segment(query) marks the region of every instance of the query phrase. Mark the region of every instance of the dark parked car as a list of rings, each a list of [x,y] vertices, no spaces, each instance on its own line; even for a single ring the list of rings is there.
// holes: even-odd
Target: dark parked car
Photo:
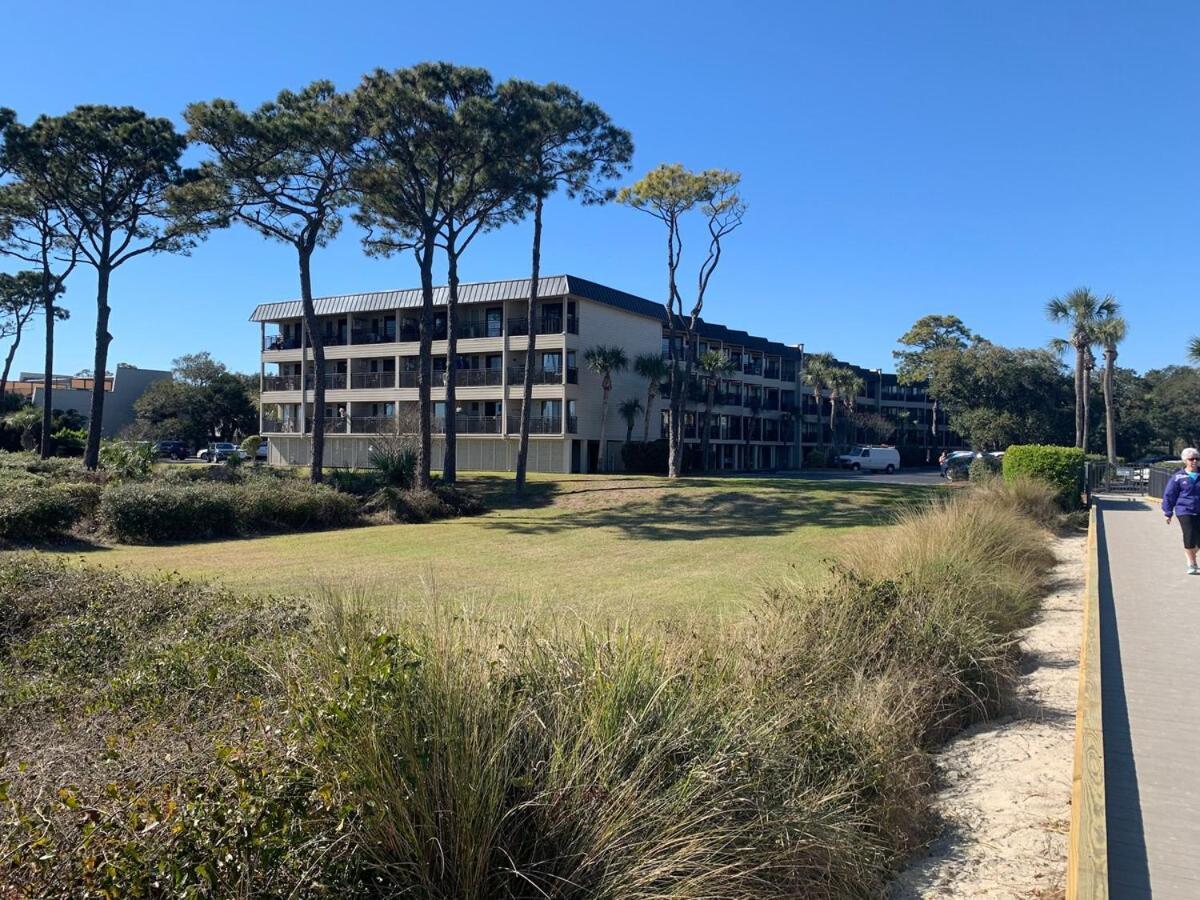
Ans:
[[[154,443],[154,451],[156,456],[182,460],[188,457],[189,453],[188,447],[184,442],[175,440],[163,440]]]

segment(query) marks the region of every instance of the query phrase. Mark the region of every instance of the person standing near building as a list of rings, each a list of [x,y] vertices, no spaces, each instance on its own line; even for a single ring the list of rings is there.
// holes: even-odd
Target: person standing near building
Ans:
[[[1184,466],[1172,475],[1163,493],[1162,508],[1168,526],[1173,516],[1179,520],[1188,567],[1187,572],[1192,575],[1200,575],[1200,567],[1197,563],[1197,549],[1200,544],[1200,451],[1190,447],[1183,450],[1181,456]]]

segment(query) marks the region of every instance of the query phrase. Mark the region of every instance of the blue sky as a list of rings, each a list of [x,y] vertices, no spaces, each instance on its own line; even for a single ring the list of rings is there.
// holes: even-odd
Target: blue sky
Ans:
[[[617,123],[632,131],[637,149],[632,177],[664,161],[739,169],[750,208],[744,227],[731,238],[705,307],[707,318],[872,367],[890,368],[896,338],[923,313],[955,313],[992,341],[1041,346],[1056,330],[1043,315],[1044,300],[1082,284],[1121,300],[1131,328],[1120,362],[1142,370],[1182,361],[1200,281],[1200,6],[1194,3],[1038,2],[652,3],[445,3],[434,11],[402,2],[281,3],[214,0],[185,12],[158,2],[54,3],[53,41],[45,40],[47,7],[25,4],[4,10],[5,31],[16,36],[0,56],[0,104],[15,108],[24,121],[85,102],[127,104],[176,119],[187,102],[224,96],[249,106],[320,77],[350,89],[367,70],[437,59],[488,67],[495,76],[564,81],[601,104]],[[162,368],[181,353],[208,350],[238,370],[257,369],[257,328],[246,320],[256,302],[296,296],[296,264],[292,250],[237,228],[214,235],[188,257],[139,258],[113,276],[110,362]],[[582,208],[560,199],[547,210],[542,272],[575,274],[656,299],[665,280],[661,225],[621,207]],[[368,260],[351,228],[314,263],[314,287],[321,294],[415,286],[412,259]],[[529,269],[529,223],[481,238],[462,261],[464,280],[523,277]],[[73,317],[59,328],[57,370],[71,372],[91,365],[95,280],[85,270],[72,277],[65,301]],[[40,370],[40,327],[18,352],[16,368]]]

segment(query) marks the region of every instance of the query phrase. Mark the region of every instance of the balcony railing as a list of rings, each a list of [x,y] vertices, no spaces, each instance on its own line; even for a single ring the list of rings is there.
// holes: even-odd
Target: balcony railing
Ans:
[[[557,316],[543,316],[535,320],[538,334],[559,334],[564,332],[564,325],[566,325],[566,330],[571,333],[578,333],[578,322],[576,316]],[[506,323],[507,333],[511,336],[528,335],[528,317],[510,317]]]
[[[263,386],[263,391],[296,391],[300,390],[301,375],[275,375],[273,376],[265,376]]]
[[[458,336],[465,339],[478,338],[501,337],[503,333],[502,323],[497,320],[469,320],[458,323]]]
[[[747,361],[743,366],[743,370],[744,374],[759,376],[762,376],[762,365],[760,361]]]
[[[415,342],[419,341],[420,337],[419,327],[411,325],[402,325],[400,329],[399,338],[401,342]],[[445,340],[447,335],[446,332],[446,325],[443,323],[434,326],[432,340]]]
[[[391,388],[395,387],[395,372],[366,372],[352,373],[350,377],[350,385],[352,389],[372,389]]]
[[[568,416],[566,419],[566,423],[565,430],[569,433],[577,433],[578,429],[577,416]]]
[[[286,337],[281,334],[269,334],[263,336],[263,351],[269,351],[299,349],[301,345],[301,341],[299,337]]]
[[[293,434],[298,433],[298,421],[291,419],[286,419],[264,418],[262,422],[262,432],[273,434]]]
[[[348,344],[347,333],[344,331],[322,333],[321,338],[323,347],[338,346],[343,346]]]
[[[780,370],[778,366],[767,365],[764,370],[764,377],[770,379],[774,379],[778,380],[780,377]]]
[[[493,369],[486,368],[482,369],[457,369],[455,378],[457,386],[467,387],[498,386],[503,383],[503,371],[497,368]]]
[[[397,384],[398,388],[413,389],[419,387],[418,380],[419,373],[415,371],[400,371]],[[431,387],[443,387],[445,384],[445,371],[434,371],[432,374]]]
[[[370,417],[354,417],[350,419],[350,427],[351,433],[379,434],[395,434],[397,426],[397,420],[395,416],[374,416]]]
[[[395,331],[356,330],[352,332],[352,343],[356,345],[361,344],[370,344],[391,343],[396,342]]]
[[[500,416],[474,416],[460,415],[455,418],[456,428],[456,433],[463,434],[500,434],[503,420]]]
[[[534,368],[532,384],[560,384],[563,380],[563,371],[556,369],[540,369]],[[510,385],[522,385],[525,377],[525,366],[510,366],[508,380]]]
[[[561,434],[563,422],[561,417],[531,417],[529,434]],[[508,418],[508,430],[511,435],[519,433],[521,425],[521,416],[511,414]]]
[[[345,389],[347,385],[347,377],[345,373],[325,373],[325,388],[331,390],[336,390]],[[306,388],[312,390],[315,386],[315,374],[308,374],[306,377]]]

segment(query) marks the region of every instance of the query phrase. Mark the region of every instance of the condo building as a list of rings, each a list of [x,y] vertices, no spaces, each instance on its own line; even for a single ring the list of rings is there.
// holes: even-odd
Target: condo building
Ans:
[[[633,359],[644,354],[669,355],[669,338],[662,304],[570,275],[542,277],[535,316],[528,318],[529,279],[460,284],[455,368],[457,461],[460,470],[514,470],[516,463],[525,367],[534,368],[528,469],[541,472],[595,472],[603,455],[607,471],[620,471],[627,426],[616,407],[630,397],[646,403],[648,383],[633,370]],[[417,422],[418,341],[422,291],[415,289],[316,298],[314,302],[326,358],[325,464],[336,467],[368,466],[371,447],[386,435],[412,432]],[[776,342],[703,321],[698,326],[696,357],[713,348],[729,356],[733,370],[716,389],[709,428],[713,466],[732,471],[799,469],[806,449],[828,441],[829,397],[818,397],[803,383],[804,347]],[[271,463],[301,465],[310,462],[314,367],[299,300],[258,305],[250,319],[261,327],[261,434],[267,438]],[[895,376],[855,367],[866,385],[855,408],[880,414],[907,430],[909,442],[940,448],[961,443],[940,421],[931,429],[932,409],[921,388],[897,385]],[[447,287],[435,288],[433,339],[433,468],[440,468],[445,417]],[[602,378],[584,366],[584,351],[596,345],[621,346],[630,367],[613,375],[607,420],[601,434]],[[684,423],[685,450],[698,462],[706,396],[698,392],[688,398]],[[664,383],[649,415],[648,440],[666,437],[667,387]],[[642,412],[631,434],[640,441],[646,428]],[[536,335],[534,353],[529,352],[530,331]]]

